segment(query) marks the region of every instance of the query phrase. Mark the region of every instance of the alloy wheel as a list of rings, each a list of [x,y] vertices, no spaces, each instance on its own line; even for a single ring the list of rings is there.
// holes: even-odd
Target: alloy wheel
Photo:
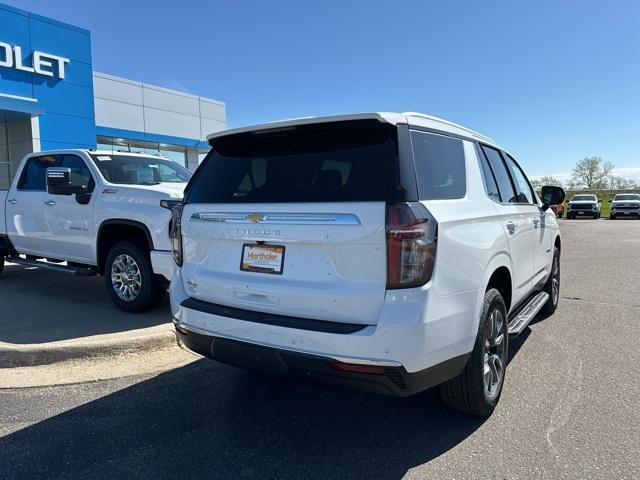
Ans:
[[[557,305],[559,297],[560,279],[560,275],[559,258],[557,254],[556,254],[553,261],[552,276],[552,300],[554,305]]]
[[[505,317],[502,311],[498,308],[494,308],[490,315],[485,338],[484,353],[484,365],[483,376],[485,393],[489,399],[493,399],[499,394],[504,375],[504,369],[506,360],[505,355],[506,350],[505,347],[506,340],[504,330]]]
[[[134,258],[127,254],[119,254],[112,263],[111,272],[111,278],[112,286],[119,298],[127,302],[131,302],[139,296],[142,285],[142,276],[138,265]]]

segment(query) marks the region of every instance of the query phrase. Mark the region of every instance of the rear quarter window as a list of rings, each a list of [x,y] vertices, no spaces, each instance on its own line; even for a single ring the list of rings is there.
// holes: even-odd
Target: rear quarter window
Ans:
[[[463,141],[447,136],[416,131],[410,131],[420,199],[424,200],[447,199],[460,199],[466,195],[466,174]]]

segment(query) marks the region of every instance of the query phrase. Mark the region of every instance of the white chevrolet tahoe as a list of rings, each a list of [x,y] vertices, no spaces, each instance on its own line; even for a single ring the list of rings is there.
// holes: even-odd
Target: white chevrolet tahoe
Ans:
[[[490,415],[500,397],[508,358],[508,337],[520,334],[539,311],[554,312],[559,301],[561,233],[550,205],[563,202],[565,192],[557,187],[543,187],[541,202],[515,160],[489,138],[449,122],[419,114],[376,113],[294,120],[215,133],[208,138],[212,148],[186,189],[184,202],[174,209],[172,245],[177,267],[170,289],[172,312],[179,341],[191,350],[228,364],[275,374],[287,374],[361,390],[407,396],[440,384],[444,401],[453,408],[479,415]]]
[[[169,237],[171,214],[169,209],[161,207],[161,200],[168,207],[180,200],[191,173],[175,162],[149,155],[78,150],[61,150],[28,154],[23,159],[8,191],[0,191],[0,273],[5,261],[80,275],[104,275],[108,293],[115,304],[124,311],[139,312],[151,308],[161,301],[173,272],[174,263],[171,257]]]

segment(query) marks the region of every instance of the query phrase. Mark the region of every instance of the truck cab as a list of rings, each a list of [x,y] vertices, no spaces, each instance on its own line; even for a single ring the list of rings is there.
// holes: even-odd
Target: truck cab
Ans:
[[[104,275],[107,289],[116,305],[126,311],[136,312],[149,309],[160,301],[173,272],[168,234],[171,212],[160,206],[160,200],[179,200],[191,175],[189,171],[175,162],[151,155],[73,149],[33,153],[24,157],[8,191],[0,191],[0,260],[83,275]]]

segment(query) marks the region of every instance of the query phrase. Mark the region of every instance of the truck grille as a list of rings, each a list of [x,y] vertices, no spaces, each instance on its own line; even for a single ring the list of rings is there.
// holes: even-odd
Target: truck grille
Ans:
[[[573,210],[592,210],[594,206],[590,205],[570,205],[570,209]]]
[[[640,209],[640,205],[616,205],[613,207],[617,210],[635,210]]]

